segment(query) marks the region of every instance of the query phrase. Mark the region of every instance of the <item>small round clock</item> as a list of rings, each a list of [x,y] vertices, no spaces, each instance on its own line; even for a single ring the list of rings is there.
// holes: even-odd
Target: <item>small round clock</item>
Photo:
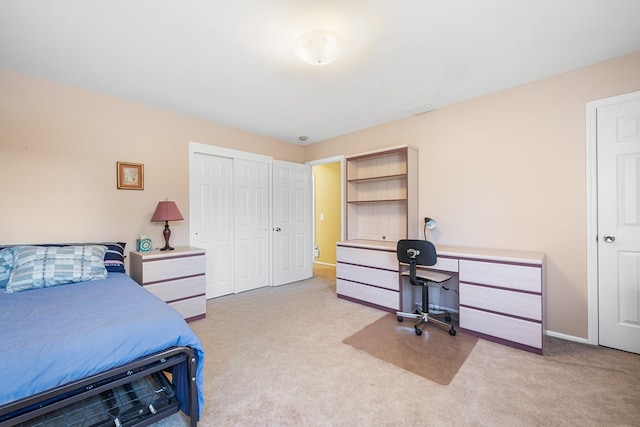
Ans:
[[[152,243],[151,239],[147,238],[143,238],[138,240],[138,249],[140,252],[144,252],[151,251],[152,247]]]

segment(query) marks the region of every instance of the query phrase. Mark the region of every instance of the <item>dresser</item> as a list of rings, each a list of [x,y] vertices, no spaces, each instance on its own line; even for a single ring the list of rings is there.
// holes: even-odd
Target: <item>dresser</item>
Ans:
[[[544,306],[543,302],[545,253],[536,252],[448,246],[438,245],[438,263],[427,269],[445,272],[453,277],[453,286],[457,283],[459,298],[459,325],[460,331],[489,340],[539,354],[543,354],[544,342]],[[396,243],[364,240],[350,240],[337,243],[336,285],[338,297],[391,312],[399,310],[407,311],[407,300],[412,289],[400,273],[407,268],[397,262]]]
[[[182,315],[188,322],[206,317],[206,297],[205,250],[191,247],[178,247],[171,251],[165,251],[155,250],[147,252],[130,251],[130,275],[136,282],[171,306]]]

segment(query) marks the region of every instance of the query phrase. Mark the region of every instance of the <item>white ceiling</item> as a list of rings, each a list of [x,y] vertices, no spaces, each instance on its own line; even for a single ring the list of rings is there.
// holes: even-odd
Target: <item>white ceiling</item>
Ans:
[[[0,68],[6,69],[145,104],[286,141],[298,143],[298,136],[306,135],[311,143],[412,115],[408,107],[426,103],[437,108],[634,52],[640,51],[640,0],[0,0]],[[327,66],[310,66],[296,59],[292,45],[300,34],[315,29],[332,29],[341,35],[345,43],[343,56]]]

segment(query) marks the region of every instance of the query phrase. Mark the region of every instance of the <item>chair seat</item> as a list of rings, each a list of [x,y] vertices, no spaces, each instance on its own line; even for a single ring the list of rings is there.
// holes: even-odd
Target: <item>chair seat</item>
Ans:
[[[425,270],[421,270],[416,276],[416,278],[439,284],[448,280],[451,279],[451,276],[438,272]],[[410,276],[409,270],[402,273],[403,276]]]

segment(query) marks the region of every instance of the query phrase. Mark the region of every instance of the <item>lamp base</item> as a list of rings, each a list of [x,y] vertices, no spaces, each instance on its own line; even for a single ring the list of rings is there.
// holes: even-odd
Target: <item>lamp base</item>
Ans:
[[[165,227],[163,231],[163,236],[165,240],[165,246],[162,248],[160,248],[160,251],[165,251],[174,250],[174,248],[169,245],[169,240],[171,235],[171,231],[169,227],[168,221],[165,221]]]

